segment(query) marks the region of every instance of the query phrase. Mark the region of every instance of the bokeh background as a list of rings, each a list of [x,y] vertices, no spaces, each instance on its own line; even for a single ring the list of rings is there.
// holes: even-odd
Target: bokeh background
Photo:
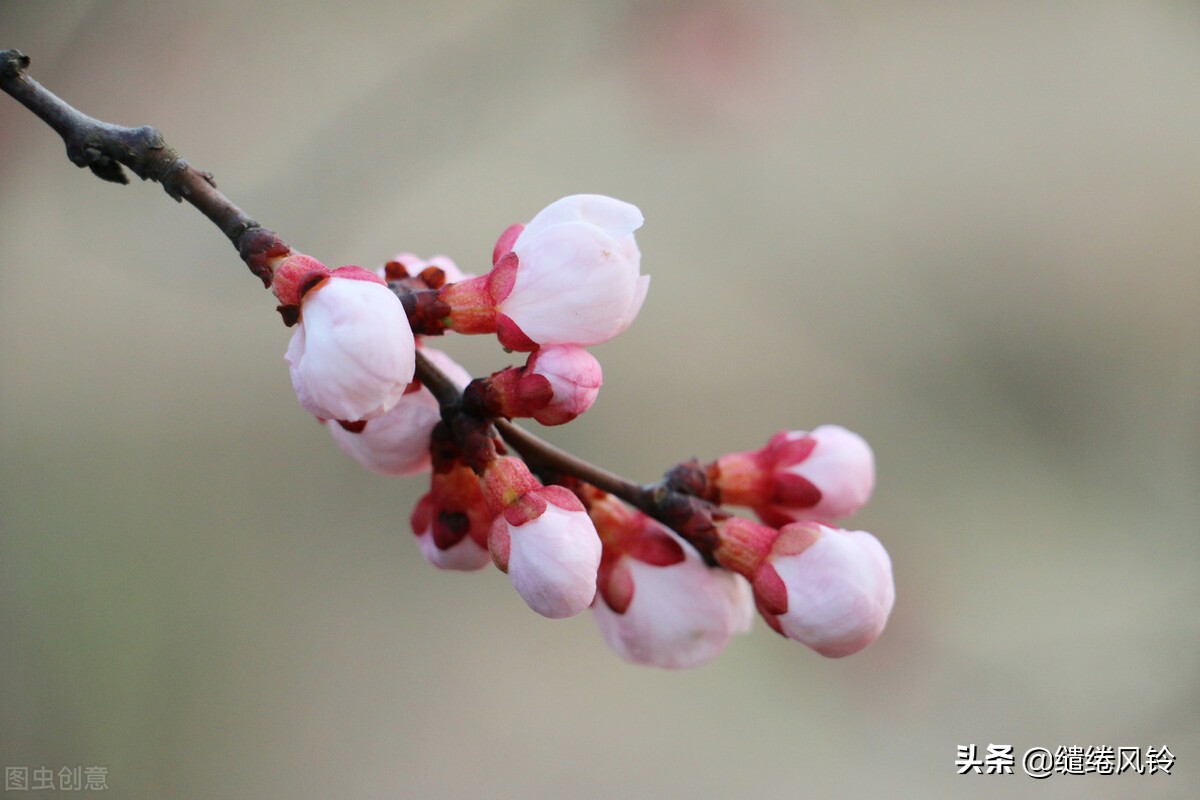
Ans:
[[[852,525],[877,533],[893,557],[899,598],[886,635],[860,655],[829,662],[759,624],[706,667],[673,673],[629,666],[607,651],[587,616],[553,623],[530,613],[500,573],[442,574],[421,561],[406,521],[424,480],[375,477],[348,460],[294,401],[282,355],[288,338],[266,294],[214,227],[149,184],[116,188],[72,167],[53,133],[8,97],[0,97],[0,756],[3,766],[104,765],[113,798],[1197,797],[1200,788],[1200,8],[1195,2],[932,3],[679,1],[576,3],[3,2],[0,43],[33,56],[33,76],[92,115],[126,124],[152,124],[242,206],[297,247],[332,263],[378,264],[399,250],[450,254],[465,270],[485,270],[496,235],[564,194],[599,191],[638,203],[648,221],[638,236],[653,288],[639,320],[622,338],[596,349],[608,378],[596,408],[549,439],[638,480],[652,480],[675,461],[760,446],[775,430],[838,422],[864,434],[878,453],[878,492]],[[1177,758],[1172,776],[956,776],[957,744],[1168,746]],[[512,363],[492,340],[446,343],[477,375]]]

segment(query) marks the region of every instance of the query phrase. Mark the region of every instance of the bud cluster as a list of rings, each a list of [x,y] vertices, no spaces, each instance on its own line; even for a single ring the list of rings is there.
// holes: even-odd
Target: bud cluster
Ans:
[[[861,437],[836,425],[776,434],[761,450],[723,455],[708,465],[678,464],[657,487],[599,488],[569,462],[531,454],[511,442],[524,459],[509,454],[498,428],[500,419],[529,418],[547,426],[565,424],[588,410],[597,399],[604,375],[587,347],[608,341],[631,326],[649,288],[634,235],[644,220],[638,208],[607,196],[577,195],[561,199],[499,236],[488,273],[465,275],[449,258],[399,254],[376,272],[352,265],[331,270],[309,256],[292,253],[276,261],[272,286],[285,324],[297,326],[285,355],[300,404],[327,426],[340,449],[369,469],[387,475],[431,474],[429,488],[410,515],[421,555],[441,570],[478,570],[491,563],[504,572],[528,607],[548,618],[572,617],[589,608],[606,645],[627,661],[669,668],[693,667],[718,655],[734,634],[749,630],[755,608],[774,630],[833,658],[857,652],[880,635],[895,600],[890,561],[880,543],[869,533],[832,528],[828,521],[855,513],[869,498],[874,482],[873,452]],[[505,349],[528,354],[525,362],[476,379],[425,339],[448,332],[494,336]],[[746,506],[763,522],[732,516],[726,506]]]

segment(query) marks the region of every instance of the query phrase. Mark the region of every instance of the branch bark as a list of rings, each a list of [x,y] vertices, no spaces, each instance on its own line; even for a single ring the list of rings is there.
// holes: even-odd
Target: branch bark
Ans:
[[[102,180],[120,184],[130,183],[125,168],[140,178],[159,183],[176,202],[186,201],[199,210],[229,238],[249,268],[268,287],[272,281],[269,260],[287,255],[290,249],[275,233],[262,227],[218,190],[212,174],[192,167],[167,144],[159,131],[151,126],[128,128],[97,120],[79,111],[48,90],[26,73],[31,60],[18,50],[0,51],[0,87],[49,125],[63,139],[69,159],[79,167],[89,169]]]

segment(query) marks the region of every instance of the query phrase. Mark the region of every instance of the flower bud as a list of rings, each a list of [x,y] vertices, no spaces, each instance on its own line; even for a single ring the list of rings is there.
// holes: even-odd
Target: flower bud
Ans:
[[[776,433],[760,451],[723,455],[710,470],[722,503],[753,507],[766,524],[777,525],[804,519],[832,519],[851,515],[860,509],[870,497],[876,479],[872,448],[858,434],[836,425],[823,425],[810,432],[797,431]]]
[[[604,545],[593,617],[607,646],[628,662],[668,668],[689,668],[705,663],[723,651],[733,634],[750,630],[754,606],[748,583],[736,573],[706,565],[692,546],[663,525],[637,511],[624,507],[615,498],[607,497],[593,504],[591,511]]]
[[[360,267],[343,267],[324,274],[310,266],[319,262],[304,256],[292,256],[276,272],[276,292],[283,304],[285,319],[294,314],[299,323],[285,355],[297,397],[304,408],[319,418],[352,422],[379,418],[398,403],[415,372],[415,342],[401,303],[378,276]],[[296,281],[293,266],[303,258],[304,275]]]
[[[381,417],[347,426],[332,420],[326,422],[335,441],[343,451],[368,469],[384,475],[410,475],[428,470],[430,463],[429,445],[432,428],[440,421],[440,405],[429,390],[414,381],[394,407]],[[423,346],[421,351],[461,388],[471,380],[469,373],[443,352]]]
[[[760,614],[774,630],[829,657],[843,657],[863,649],[881,634],[894,604],[895,591],[890,558],[875,536],[862,531],[843,531],[810,521],[790,523],[777,532],[746,520],[732,518],[720,524],[720,543],[715,552],[716,559],[750,579]]]
[[[595,529],[580,501],[567,489],[557,486],[541,486],[520,460],[503,456],[490,462],[484,472],[484,491],[495,517],[489,535],[489,545],[494,562],[505,573],[530,608],[548,618],[564,618],[578,614],[590,605],[596,593],[596,578],[601,556],[601,545]]]
[[[828,657],[841,657],[861,650],[877,638],[886,624],[895,600],[895,591],[890,558],[878,540],[869,533],[861,531],[842,531],[811,522],[785,525],[769,559],[767,568],[756,582],[763,605],[763,615],[778,631]],[[779,584],[786,590],[786,601],[779,603]]]
[[[508,228],[495,246],[493,270],[487,275],[446,287],[441,297],[451,307],[450,326],[463,333],[496,333],[504,347],[528,353],[540,345],[566,344],[589,345],[608,341],[628,328],[641,308],[650,278],[640,275],[640,254],[632,233],[643,224],[642,214],[635,206],[602,195],[578,195],[562,198],[539,212],[527,226]]]
[[[584,348],[574,345],[545,346],[533,352],[527,363],[526,372],[544,377],[549,383],[552,391],[550,402],[543,408],[533,413],[533,418],[543,425],[558,425],[571,421],[591,407],[597,398],[603,377],[599,362]]]
[[[464,464],[459,463],[449,467],[445,472],[433,472],[430,492],[419,500],[411,516],[411,524],[423,556],[433,565],[441,569],[470,571],[480,569],[492,561],[487,545],[487,538],[492,520],[476,473]]]
[[[545,425],[556,425],[568,422],[589,409],[597,397],[602,380],[602,371],[596,359],[583,348],[572,345],[540,347],[531,354],[524,367],[501,370],[484,379],[475,380],[468,388],[463,402],[477,414],[494,417],[531,417]]]

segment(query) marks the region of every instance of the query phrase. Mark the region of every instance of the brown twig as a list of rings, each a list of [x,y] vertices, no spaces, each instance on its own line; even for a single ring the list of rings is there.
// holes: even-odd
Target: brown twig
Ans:
[[[158,130],[149,126],[130,128],[99,121],[79,111],[46,89],[25,72],[31,60],[18,50],[0,50],[0,87],[44,121],[62,137],[70,160],[81,168],[86,167],[102,180],[122,184],[130,183],[123,168],[127,168],[141,179],[158,182],[176,202],[186,201],[198,209],[228,237],[252,271],[268,287],[271,282],[270,259],[284,256],[291,250],[275,233],[262,227],[217,190],[212,174],[193,168],[167,144]]]

